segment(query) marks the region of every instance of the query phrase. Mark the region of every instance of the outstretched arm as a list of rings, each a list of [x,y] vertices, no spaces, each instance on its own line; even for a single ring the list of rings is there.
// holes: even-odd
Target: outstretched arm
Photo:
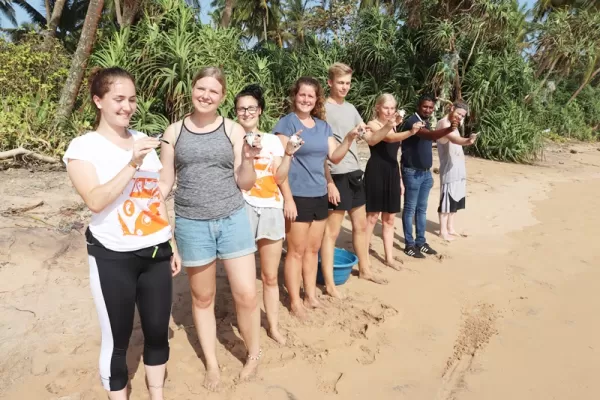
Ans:
[[[349,150],[352,143],[357,134],[352,134],[350,133],[345,136],[343,141],[339,144],[333,136],[328,138],[328,158],[332,163],[336,164],[340,163],[345,156]]]
[[[394,121],[389,120],[380,128],[372,121],[367,124],[370,129],[364,134],[363,138],[369,146],[373,146],[381,141],[393,130],[394,126]]]
[[[418,136],[425,139],[435,141],[447,135],[452,132],[455,128],[454,129],[451,125],[450,127],[438,129],[433,131],[427,130],[426,128],[422,128],[415,134]]]
[[[417,122],[408,130],[401,132],[395,132],[395,131],[388,133],[384,139],[385,142],[400,142],[416,134],[423,126],[423,122]]]
[[[473,144],[475,140],[475,139],[472,134],[471,137],[467,138],[461,137],[459,133],[455,130],[444,138],[447,138],[451,143],[463,146],[467,146]]]

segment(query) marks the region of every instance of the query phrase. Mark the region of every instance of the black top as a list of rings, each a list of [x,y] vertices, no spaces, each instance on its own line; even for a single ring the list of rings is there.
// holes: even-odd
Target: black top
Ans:
[[[433,142],[430,140],[422,138],[416,135],[414,135],[402,141],[402,149],[401,164],[403,167],[425,170],[432,168],[432,146]],[[415,114],[414,114],[405,120],[403,126],[398,131],[402,132],[411,129],[416,122],[423,121],[425,124],[425,128],[431,131],[431,126],[429,120],[421,119]]]
[[[392,142],[390,143],[383,140],[373,146],[369,146],[371,157],[376,157],[374,158],[380,159],[389,163],[397,163],[397,157],[398,151],[400,147],[400,142]]]

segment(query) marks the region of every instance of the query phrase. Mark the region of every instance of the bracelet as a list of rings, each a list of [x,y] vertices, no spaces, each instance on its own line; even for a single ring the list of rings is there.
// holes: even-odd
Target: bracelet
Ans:
[[[141,166],[137,164],[132,160],[128,163],[128,165],[133,167],[136,171],[140,171],[139,170]]]
[[[285,156],[286,155],[290,157],[293,157],[293,154],[288,154],[290,153],[285,152]]]

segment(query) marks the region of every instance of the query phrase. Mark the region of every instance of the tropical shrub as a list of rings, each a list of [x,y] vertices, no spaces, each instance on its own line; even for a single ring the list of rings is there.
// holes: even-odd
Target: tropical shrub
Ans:
[[[542,140],[542,130],[535,124],[530,111],[519,102],[509,101],[500,106],[484,111],[477,129],[479,134],[478,138],[472,149],[475,155],[492,160],[520,163],[529,163],[538,159],[542,154],[543,149]]]
[[[86,120],[81,121],[75,116],[66,127],[59,129],[53,128],[51,122],[56,109],[56,102],[48,100],[42,94],[18,97],[11,96],[0,99],[0,149],[7,150],[21,147],[43,154],[59,157],[63,154],[71,139],[79,133],[92,127]]]
[[[18,98],[22,96],[39,95],[52,101],[56,101],[67,75],[70,61],[67,53],[57,41],[48,49],[43,48],[43,38],[33,32],[25,36],[17,44],[0,37],[0,96],[4,98],[9,96]]]

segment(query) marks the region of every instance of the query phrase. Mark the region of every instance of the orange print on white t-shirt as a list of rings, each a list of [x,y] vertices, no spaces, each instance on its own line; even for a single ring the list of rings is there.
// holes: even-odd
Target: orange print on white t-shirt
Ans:
[[[160,194],[157,178],[139,177],[132,180],[131,190],[128,198],[118,210],[118,217],[122,230],[124,236],[132,235],[141,236],[146,236],[160,231],[169,225],[168,220],[160,215],[159,209],[160,203]]]
[[[282,195],[274,176],[276,172],[275,161],[275,157],[283,157],[284,151],[282,144],[276,136],[272,134],[264,134],[261,141],[262,149],[258,157],[254,159],[254,168],[256,172],[256,180],[254,185],[249,191],[242,191],[246,202],[255,207],[283,208],[283,200]]]

